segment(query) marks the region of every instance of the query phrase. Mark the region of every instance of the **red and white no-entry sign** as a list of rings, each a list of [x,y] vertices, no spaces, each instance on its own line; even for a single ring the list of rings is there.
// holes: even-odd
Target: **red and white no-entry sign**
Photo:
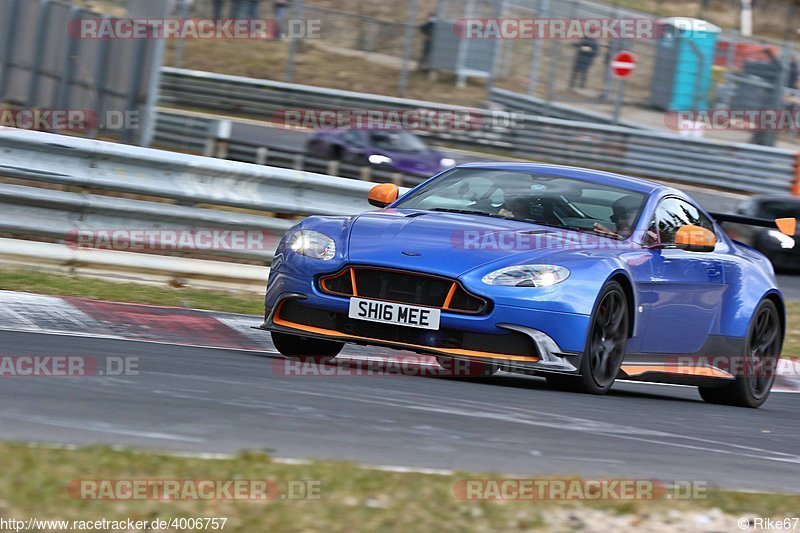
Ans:
[[[615,75],[619,78],[626,78],[631,75],[635,68],[636,61],[634,55],[627,51],[621,51],[614,56],[611,66]]]

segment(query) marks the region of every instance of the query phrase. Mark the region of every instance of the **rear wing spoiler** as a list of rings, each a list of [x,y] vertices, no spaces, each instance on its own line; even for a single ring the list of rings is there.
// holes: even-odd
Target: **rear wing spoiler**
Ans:
[[[731,223],[776,229],[789,236],[795,236],[797,231],[797,218],[764,219],[724,213],[708,213],[719,223],[729,222]]]

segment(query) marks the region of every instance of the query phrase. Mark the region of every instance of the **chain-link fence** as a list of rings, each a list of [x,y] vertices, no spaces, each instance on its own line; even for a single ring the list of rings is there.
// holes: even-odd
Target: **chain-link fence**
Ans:
[[[649,19],[658,29],[663,16],[707,16],[708,21],[730,24],[729,11],[737,8],[712,1],[678,9],[669,3],[655,2],[656,14],[644,14],[626,7],[633,2],[619,0],[603,3],[592,0],[385,0],[370,2],[355,0],[289,0],[283,18],[320,22],[321,34],[316,38],[270,46],[259,43],[231,50],[231,61],[205,62],[205,58],[224,53],[222,49],[184,55],[182,42],[170,43],[169,65],[222,72],[387,94],[478,104],[486,98],[485,84],[612,117],[621,93],[622,115],[629,121],[652,127],[664,127],[663,111],[677,104],[664,100],[665,83],[674,81],[696,91],[684,106],[706,109],[736,109],[741,106],[771,108],[797,104],[788,86],[797,84],[797,67],[791,67],[800,16],[790,2],[770,4],[767,14],[782,26],[783,41],[772,38],[744,38],[736,32],[724,30],[714,35],[715,45],[703,53],[691,48],[681,60],[699,73],[682,80],[678,58],[667,53],[663,35],[623,39],[604,34],[588,45],[578,38],[527,38],[465,39],[458,27],[467,20],[519,20],[603,21]],[[276,0],[174,0],[178,16],[212,18],[220,7],[223,18],[252,13],[249,8],[256,8],[259,17],[275,17]],[[621,84],[613,73],[613,59],[622,49],[635,55],[636,71]],[[114,10],[124,6],[126,0],[79,0],[97,9]],[[253,57],[254,66],[244,64],[244,56]]]

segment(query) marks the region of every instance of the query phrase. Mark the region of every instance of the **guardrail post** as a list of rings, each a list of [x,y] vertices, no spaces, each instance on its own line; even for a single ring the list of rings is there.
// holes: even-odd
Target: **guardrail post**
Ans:
[[[800,197],[800,152],[798,152],[796,157],[795,164],[795,178],[792,187],[792,194]]]
[[[329,160],[327,166],[327,172],[329,175],[338,176],[340,167],[340,162],[335,160]]]
[[[391,182],[399,186],[403,186],[403,175],[400,173],[393,173],[391,177]]]
[[[294,162],[293,166],[294,170],[303,170],[304,166],[305,155],[303,154],[299,154],[294,157]]]
[[[269,154],[269,149],[266,147],[258,147],[256,150],[256,164],[262,165],[266,165],[268,160]]]
[[[360,168],[360,178],[365,181],[372,181],[372,168],[367,166],[365,166]]]
[[[229,141],[232,128],[232,123],[228,120],[219,120],[216,125],[216,131],[214,137],[215,141],[214,156],[221,159],[227,159],[229,148]]]
[[[212,136],[206,139],[205,145],[203,151],[203,156],[208,157],[214,157],[216,148],[216,139]]]

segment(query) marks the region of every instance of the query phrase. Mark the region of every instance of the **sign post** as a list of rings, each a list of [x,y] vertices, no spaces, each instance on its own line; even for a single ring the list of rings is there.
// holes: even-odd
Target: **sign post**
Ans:
[[[621,109],[624,95],[624,80],[632,74],[636,67],[636,61],[635,57],[631,52],[625,51],[621,51],[613,57],[611,65],[614,75],[617,79],[617,93],[615,103],[613,120],[614,124],[618,124],[621,113]]]

